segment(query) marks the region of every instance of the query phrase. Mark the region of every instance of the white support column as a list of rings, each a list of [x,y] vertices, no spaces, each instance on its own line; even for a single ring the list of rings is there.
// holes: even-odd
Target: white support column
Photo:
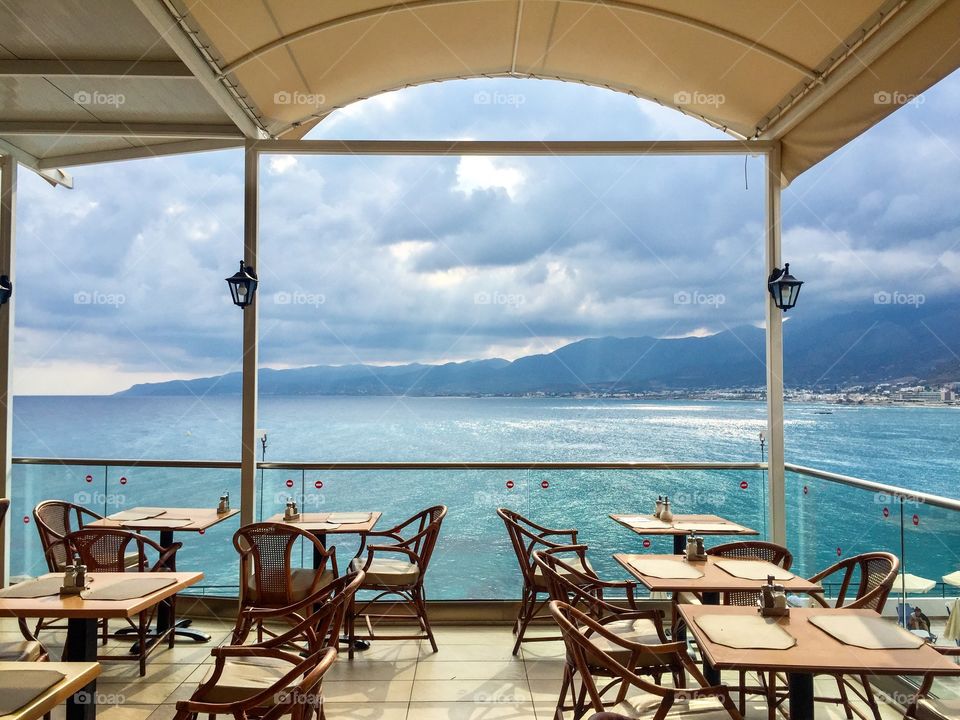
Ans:
[[[11,297],[8,303],[0,306],[0,460],[2,467],[0,482],[0,497],[10,498],[12,491],[11,481],[12,465],[12,383],[14,308],[15,297]],[[14,281],[16,191],[17,187],[17,161],[11,156],[2,156],[0,160],[0,274],[6,274]],[[0,586],[5,586],[9,580],[10,530],[12,518],[8,517],[3,524],[3,530],[0,536]]]
[[[786,508],[784,458],[782,310],[776,307],[766,287],[766,280],[775,267],[781,267],[781,150],[778,142],[768,155],[765,190],[766,194],[766,224],[764,294],[766,301],[766,383],[767,394],[768,492],[769,540],[782,545],[786,544]]]
[[[256,502],[256,436],[258,389],[258,302],[256,293],[251,304],[243,310],[243,338],[241,452],[241,524],[254,523]],[[244,170],[244,263],[258,272],[258,254],[259,228],[258,224],[259,154],[252,143],[247,143],[245,150]]]

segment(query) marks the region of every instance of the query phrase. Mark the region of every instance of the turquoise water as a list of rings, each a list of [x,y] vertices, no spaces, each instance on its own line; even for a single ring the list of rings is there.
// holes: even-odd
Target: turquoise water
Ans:
[[[261,399],[261,426],[268,430],[267,461],[383,460],[755,461],[761,458],[759,435],[766,425],[762,402],[602,401],[588,399],[268,397]],[[765,532],[765,479],[762,472],[520,472],[494,471],[297,473],[275,470],[263,474],[263,516],[276,512],[290,493],[300,497],[305,510],[384,510],[386,525],[440,501],[451,508],[428,584],[434,597],[509,597],[517,594],[517,574],[495,508],[506,504],[554,526],[577,527],[603,571],[622,574],[608,558],[613,551],[640,550],[642,540],[605,518],[607,513],[645,511],[658,493],[670,493],[681,511],[718,513]],[[155,459],[236,459],[238,452],[240,398],[194,398],[29,397],[15,399],[14,451],[19,456]],[[787,460],[796,463],[952,497],[958,496],[956,459],[960,454],[960,411],[952,408],[847,407],[790,404],[786,410]],[[229,488],[238,504],[238,472],[217,470],[113,469],[16,466],[14,474],[14,573],[37,573],[44,569],[32,523],[18,521],[47,496],[78,499],[103,513],[139,504],[212,505],[222,490]],[[809,574],[843,556],[880,547],[900,552],[899,507],[882,497],[792,475],[788,477],[788,536],[800,568]],[[952,513],[932,508],[907,507],[905,539],[909,571],[934,579],[960,567],[960,525]],[[236,585],[232,520],[202,535],[182,534],[181,567],[201,567],[209,585]],[[336,537],[341,564],[345,564],[356,544]],[[650,549],[668,551],[670,542],[653,539]]]

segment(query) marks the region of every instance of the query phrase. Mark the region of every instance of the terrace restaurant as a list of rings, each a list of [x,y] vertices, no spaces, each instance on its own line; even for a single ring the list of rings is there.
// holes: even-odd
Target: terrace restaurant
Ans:
[[[960,502],[790,463],[784,449],[783,313],[797,298],[781,252],[781,192],[790,182],[960,67],[960,0],[750,0],[723,2],[648,0],[356,0],[308,3],[291,0],[8,0],[0,6],[0,444],[5,469],[0,495],[0,718],[187,718],[202,714],[273,718],[734,718],[960,718],[960,611],[955,611],[960,564],[944,549],[960,547]],[[274,154],[464,156],[753,156],[765,162],[764,273],[755,290],[766,298],[766,457],[763,462],[437,462],[266,462],[258,453],[258,219],[261,157]],[[89,164],[243,148],[243,237],[235,246],[241,269],[231,280],[242,352],[242,424],[235,457],[217,460],[13,457],[12,364],[16,298],[17,173],[36,173],[64,193]],[[667,106],[725,132],[727,140],[616,141],[306,140],[334,110],[387,91],[448,80],[485,77],[546,79],[598,86]],[[468,512],[452,478],[492,490],[482,514],[498,540],[455,564],[444,552]],[[655,502],[682,486],[716,477],[748,491],[722,515]],[[834,543],[820,513],[826,500],[850,513],[871,513],[870,531],[855,554],[839,547],[830,564],[819,550]],[[228,491],[204,507],[180,507],[160,490],[187,477]],[[357,491],[363,482],[415,475],[433,478],[408,498]],[[597,541],[575,529],[582,519],[569,511],[563,493],[578,493],[611,530]],[[911,572],[911,559],[944,552],[944,576],[929,583]],[[200,539],[232,549],[229,567],[216,566],[195,549]],[[603,492],[609,477],[627,478],[635,491],[628,506]],[[451,589],[454,575],[494,578],[470,595]],[[103,499],[124,484],[126,507],[108,509]],[[125,97],[124,103],[96,102],[92,93]],[[324,513],[310,512],[322,490]]]

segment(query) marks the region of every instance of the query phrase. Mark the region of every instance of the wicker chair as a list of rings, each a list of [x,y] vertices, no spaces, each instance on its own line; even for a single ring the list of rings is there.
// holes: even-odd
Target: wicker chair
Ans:
[[[175,570],[176,553],[182,547],[182,543],[177,542],[166,548],[148,537],[116,528],[97,528],[87,527],[68,534],[64,539],[64,548],[70,557],[78,556],[89,572],[126,572],[157,573]],[[135,658],[139,662],[140,676],[145,675],[146,661],[150,651],[166,638],[169,647],[173,647],[175,639],[174,626],[169,627],[162,636],[148,637],[151,623],[159,610],[159,604],[138,614],[136,623],[128,619],[137,639]],[[167,608],[171,618],[175,617],[176,599],[174,595],[160,603]],[[101,659],[117,660],[125,657],[120,655],[101,656]],[[156,554],[156,560],[148,560],[148,550]],[[130,557],[136,557],[136,563],[130,567]]]
[[[327,548],[311,533],[287,524],[263,522],[242,526],[233,536],[234,545],[240,556],[240,613],[246,608],[267,609],[281,609],[302,601],[327,585],[337,577],[338,571],[334,547]],[[316,568],[300,568],[294,566],[293,557],[298,541],[302,541],[319,561]],[[262,621],[257,623],[258,641],[263,641],[264,627]]]
[[[821,593],[811,594],[812,600],[822,607],[865,608],[881,612],[896,580],[900,562],[895,555],[885,552],[871,552],[844,559],[811,577],[810,582],[820,583],[829,578],[840,577],[840,588],[833,602],[829,602]],[[853,709],[849,700],[847,688],[858,695],[870,708],[875,720],[881,720],[880,712],[871,686],[866,675],[858,676],[865,692],[861,695],[855,686],[848,682],[843,675],[835,675],[839,691],[839,697],[816,697],[816,701],[842,704],[848,719],[853,717]]]
[[[574,529],[555,529],[542,526],[512,510],[500,507],[496,512],[504,523],[521,571],[522,579],[521,600],[513,630],[516,638],[512,654],[517,654],[523,642],[557,640],[555,636],[525,638],[527,627],[534,621],[550,619],[543,611],[549,599],[549,592],[545,580],[533,560],[532,553],[537,550],[548,550],[577,545],[578,530]],[[585,562],[581,571],[593,580],[598,579],[589,563]],[[545,599],[540,599],[541,593]]]
[[[17,623],[23,638],[22,640],[6,640],[0,641],[0,661],[45,661],[49,659],[47,651],[28,627],[24,619],[20,618]],[[10,500],[6,498],[0,498],[0,531],[2,531],[4,521],[10,505]]]
[[[908,704],[905,711],[904,720],[918,720],[935,717],[960,717],[960,698],[954,698],[935,700],[929,698],[930,691],[937,676],[933,674],[926,674],[917,693],[913,697]],[[960,647],[936,646],[935,649],[945,656],[960,658]]]
[[[337,649],[325,647],[305,658],[281,650],[247,646],[225,646],[214,649],[212,653],[216,660],[210,677],[201,684],[190,700],[177,702],[174,720],[195,720],[200,714],[227,715],[237,719],[256,718],[260,720],[275,720],[289,714],[293,720],[325,720],[321,680],[337,658]]]
[[[618,637],[646,645],[661,645],[669,642],[662,627],[662,612],[638,609],[634,596],[635,583],[631,581],[605,581],[577,570],[586,564],[586,546],[580,545],[533,552],[534,563],[546,581],[551,599],[563,602],[581,610]],[[568,655],[555,714],[559,719],[567,711],[582,712],[583,695],[578,696],[575,688],[576,668]],[[638,674],[651,675],[658,684],[664,674],[670,674],[674,669],[659,656],[646,655],[635,659],[631,669]],[[598,645],[615,656],[625,665],[630,664],[630,657],[619,649],[599,639]],[[604,666],[590,666],[591,675],[610,677]],[[613,676],[610,684],[599,691],[601,697],[622,680],[619,676]],[[623,594],[622,604],[613,604],[605,593]],[[575,555],[575,564],[568,563],[560,555],[569,557],[572,551]],[[680,683],[680,678],[674,677],[675,682]]]
[[[582,705],[574,717],[580,717],[589,710],[603,712],[606,704],[594,681],[591,669],[601,667],[606,675],[619,679],[613,712],[632,717],[652,716],[653,720],[686,716],[671,712],[679,704],[683,712],[688,712],[699,720],[744,720],[725,686],[709,686],[700,671],[687,654],[685,643],[680,642],[653,644],[638,643],[617,635],[586,614],[566,603],[554,600],[549,602],[548,609],[560,627],[567,651],[568,662],[572,662],[583,683],[581,693]],[[670,667],[672,676],[681,684],[688,673],[701,687],[695,688],[665,686],[648,680],[634,672],[638,657],[657,657],[661,663]],[[644,696],[627,698],[632,690],[643,692]]]
[[[447,513],[447,507],[442,505],[429,508],[388,530],[366,534],[356,556],[351,562],[351,570],[365,573],[366,577],[360,589],[374,591],[375,595],[358,606],[356,601],[348,616],[349,649],[348,656],[352,659],[356,640],[428,639],[434,652],[438,649],[428,618],[425,598],[424,579],[439,536],[442,523]],[[415,619],[421,631],[414,635],[375,635],[374,628],[375,621],[392,622]],[[406,607],[410,612],[406,613],[385,612],[381,613],[371,612],[373,604],[387,597],[399,598],[398,608]],[[359,618],[367,625],[367,635],[356,635],[356,623]],[[366,544],[371,540],[378,541],[373,544]]]

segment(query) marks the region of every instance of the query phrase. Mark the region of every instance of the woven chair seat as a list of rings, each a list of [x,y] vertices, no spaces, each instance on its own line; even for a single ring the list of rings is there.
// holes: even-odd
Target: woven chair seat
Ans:
[[[366,574],[363,586],[394,587],[402,587],[412,585],[418,579],[420,571],[419,567],[405,559],[381,557],[375,555],[369,569],[365,570]],[[366,558],[354,558],[351,562],[351,570],[357,572],[364,569]]]
[[[605,628],[619,637],[630,642],[648,644],[658,644],[662,642],[653,621],[646,619],[626,619],[603,624]],[[623,665],[629,665],[630,651],[601,636],[590,636],[591,643],[597,648],[610,655]],[[636,664],[643,665],[658,664],[654,657],[641,655]]]
[[[306,568],[292,570],[290,574],[291,582],[291,602],[302,600],[314,592],[324,587],[334,580],[335,576],[332,570],[326,569],[321,572],[319,581],[315,586],[314,582],[318,574],[317,570]],[[248,602],[256,604],[258,600],[258,594],[254,575],[248,575],[246,583],[246,598]]]
[[[575,556],[561,558],[578,570],[584,567],[584,573],[595,575],[595,572],[589,560],[581,562],[579,558]],[[546,592],[548,591],[547,583],[540,568],[536,567],[533,575],[535,587],[539,590]],[[574,575],[560,567],[559,574],[566,579],[577,583],[577,581]]]
[[[43,653],[43,649],[40,643],[36,641],[26,640],[0,642],[0,661],[13,661],[17,662],[38,661],[41,657]]]
[[[697,720],[730,720],[730,715],[715,698],[702,698],[686,702],[678,702],[666,715],[667,719],[693,718]],[[661,698],[652,694],[641,694],[618,704],[609,710],[629,718],[652,718],[660,703]]]
[[[215,686],[203,687],[213,676],[215,666],[211,666],[193,699],[204,702],[219,703],[238,702],[252,697],[275,684],[294,667],[291,663],[280,659],[263,657],[253,657],[251,658],[233,658],[225,662],[223,671]]]

